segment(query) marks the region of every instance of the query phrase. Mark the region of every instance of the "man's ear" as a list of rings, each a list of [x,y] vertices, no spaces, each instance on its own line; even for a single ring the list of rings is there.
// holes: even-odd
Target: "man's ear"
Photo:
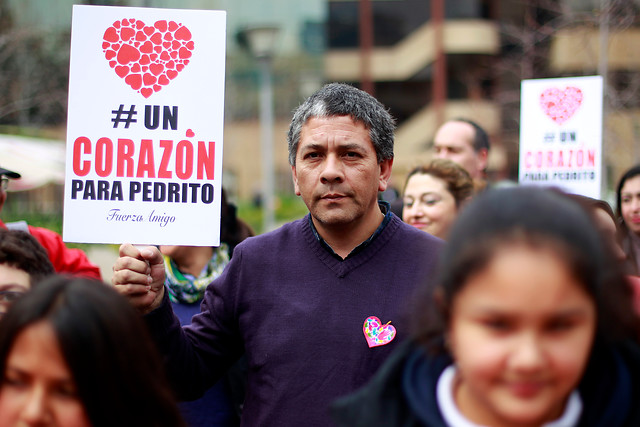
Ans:
[[[486,170],[488,166],[488,157],[489,153],[487,149],[486,148],[482,148],[476,152],[479,167],[478,168],[479,171],[486,171]]]
[[[296,166],[291,164],[292,176],[294,187],[295,193],[298,197],[299,196],[301,195],[298,184]]]
[[[380,170],[380,174],[378,191],[382,192],[386,190],[391,176],[392,167],[393,163],[393,158],[383,160],[383,161],[379,163]]]

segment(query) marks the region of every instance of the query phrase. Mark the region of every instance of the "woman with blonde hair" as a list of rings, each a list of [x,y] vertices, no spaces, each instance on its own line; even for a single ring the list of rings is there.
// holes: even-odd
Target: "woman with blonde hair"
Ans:
[[[450,228],[462,207],[474,195],[474,182],[466,170],[457,164],[447,159],[434,159],[430,163],[416,167],[408,175],[403,192],[404,207],[403,212],[403,221],[415,227],[442,239],[446,239]]]

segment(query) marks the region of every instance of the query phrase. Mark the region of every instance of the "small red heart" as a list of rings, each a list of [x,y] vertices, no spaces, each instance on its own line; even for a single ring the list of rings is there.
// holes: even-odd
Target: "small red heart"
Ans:
[[[195,135],[195,134],[192,129],[188,129],[186,132],[186,136],[190,138],[194,137]]]
[[[182,24],[163,20],[155,22],[152,26],[148,26],[142,21],[134,19],[123,19],[113,23],[104,33],[102,47],[105,57],[118,77],[122,78],[127,84],[147,98],[167,85],[184,69],[193,53],[195,47],[190,30]]]

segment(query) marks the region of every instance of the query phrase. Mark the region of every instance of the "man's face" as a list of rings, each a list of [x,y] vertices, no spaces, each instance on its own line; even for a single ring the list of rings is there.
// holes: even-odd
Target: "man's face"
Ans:
[[[319,229],[330,227],[340,228],[346,225],[356,227],[360,224],[372,224],[379,220],[380,212],[377,202],[378,191],[385,191],[391,171],[392,159],[378,163],[375,150],[369,136],[369,132],[362,123],[353,121],[349,116],[310,118],[302,129],[296,157],[296,165],[292,167],[292,171],[296,194],[302,197],[312,216],[315,224]]]
[[[442,125],[438,130],[434,139],[434,148],[436,157],[448,159],[460,165],[470,174],[473,179],[478,179],[483,178],[483,172],[487,165],[487,149],[482,149],[477,153],[473,146],[473,142],[475,131],[472,125],[464,122],[454,121],[450,121]]]

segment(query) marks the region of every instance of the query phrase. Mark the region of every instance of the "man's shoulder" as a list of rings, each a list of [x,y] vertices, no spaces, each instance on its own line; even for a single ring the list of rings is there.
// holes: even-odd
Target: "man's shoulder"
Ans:
[[[248,238],[241,242],[236,248],[244,252],[258,250],[263,251],[268,248],[272,248],[281,245],[285,242],[298,241],[302,241],[305,232],[308,227],[308,218],[306,217],[286,223],[274,230]]]
[[[402,240],[404,244],[430,247],[436,249],[440,249],[444,244],[443,240],[423,231],[416,228],[404,222],[398,217],[396,215],[395,220],[397,220],[397,230],[396,237]]]

